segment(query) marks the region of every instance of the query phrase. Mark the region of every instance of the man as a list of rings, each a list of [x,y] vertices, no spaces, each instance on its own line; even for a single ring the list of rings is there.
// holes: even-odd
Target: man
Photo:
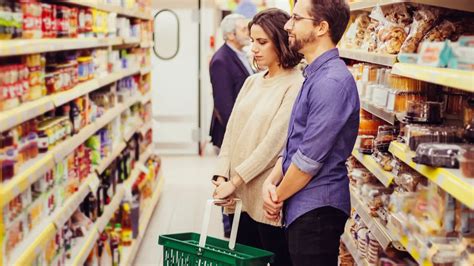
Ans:
[[[284,220],[291,259],[294,265],[337,265],[340,236],[344,230],[345,223],[350,213],[349,183],[345,162],[350,155],[356,140],[359,124],[359,99],[355,83],[344,62],[340,59],[336,45],[342,37],[348,23],[350,12],[345,0],[300,0],[296,3],[292,16],[284,27],[289,33],[290,47],[303,54],[309,64],[304,71],[305,81],[295,103],[291,116],[286,147],[273,172],[266,181],[262,190],[266,215],[269,219],[278,219],[283,208]]]
[[[221,25],[222,34],[225,41],[224,45],[216,51],[210,63],[210,77],[213,90],[214,106],[210,132],[212,142],[216,147],[220,148],[224,137],[225,131],[230,115],[239,92],[248,75],[254,74],[246,54],[243,50],[245,46],[249,45],[250,41],[248,29],[246,20],[244,16],[236,14],[232,14],[227,16],[222,20]]]
[[[213,90],[214,108],[210,129],[211,141],[217,148],[221,147],[225,133],[226,127],[235,102],[242,86],[249,75],[254,73],[247,58],[247,54],[243,50],[244,47],[250,44],[250,38],[246,18],[238,14],[230,14],[223,19],[221,23],[221,29],[225,44],[216,51],[210,63],[210,77]],[[223,214],[224,235],[229,238],[232,224],[228,216]]]

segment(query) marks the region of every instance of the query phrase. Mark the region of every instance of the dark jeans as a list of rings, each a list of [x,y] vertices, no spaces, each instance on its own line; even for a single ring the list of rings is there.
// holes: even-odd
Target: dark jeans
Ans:
[[[237,243],[263,249],[275,253],[274,262],[270,265],[281,266],[292,266],[285,236],[285,232],[283,228],[260,223],[255,221],[244,211],[241,215],[237,236]],[[232,214],[228,216],[231,220],[234,218]]]
[[[338,261],[340,238],[344,231],[345,224],[349,216],[338,209],[328,206],[313,210],[296,219],[286,230],[289,250],[293,264],[296,266],[337,266]]]

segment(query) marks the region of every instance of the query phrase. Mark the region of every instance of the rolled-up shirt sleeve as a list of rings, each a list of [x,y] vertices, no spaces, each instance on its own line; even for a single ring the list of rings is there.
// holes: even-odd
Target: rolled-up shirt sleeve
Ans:
[[[346,88],[349,84],[350,80],[337,81],[332,79],[328,79],[309,86],[315,86],[308,91],[308,112],[306,128],[303,139],[296,152],[291,159],[291,162],[302,171],[312,176],[316,176],[324,164],[329,154],[338,140],[337,138],[339,134],[353,114],[355,104],[348,94]]]

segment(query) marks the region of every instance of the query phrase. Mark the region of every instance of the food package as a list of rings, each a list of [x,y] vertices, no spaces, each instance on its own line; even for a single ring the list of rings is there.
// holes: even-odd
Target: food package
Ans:
[[[370,19],[367,13],[361,13],[363,14],[359,14],[355,20],[354,25],[355,23],[355,35],[353,41],[353,45],[358,48],[362,46],[363,40],[364,42],[365,33],[370,23]]]
[[[416,152],[418,154],[413,159],[414,162],[431,166],[436,167],[459,168],[458,154],[460,153],[461,149],[460,145],[448,144],[428,143],[424,143],[419,145]]]
[[[419,44],[428,31],[433,27],[439,16],[440,10],[435,8],[425,7],[420,7],[414,14],[414,19],[412,25],[411,25],[409,34],[407,38],[401,48],[401,51],[405,53],[415,53],[418,49]]]
[[[388,6],[383,8],[383,11],[385,15],[386,19],[392,23],[403,26],[408,26],[412,23],[413,19],[413,18],[409,10],[409,8],[407,4],[401,3],[400,4]]]
[[[429,31],[424,37],[422,41],[425,42],[425,41],[434,42],[441,42],[446,40],[450,38],[456,31],[456,24],[449,20],[446,19]]]
[[[398,54],[402,46],[408,35],[403,27],[399,26],[387,26],[389,27],[384,27],[380,29],[377,35],[378,39],[378,43],[380,44],[378,48],[378,52],[388,54]]]
[[[373,19],[372,18],[365,32],[364,40],[362,45],[361,48],[362,50],[370,52],[374,52],[377,48],[377,34],[380,24],[377,20]]]
[[[449,68],[466,70],[470,71],[474,71],[474,47],[467,46],[463,46],[459,45],[462,43],[455,43],[450,45],[451,49],[450,60],[449,58],[448,64],[447,62]],[[474,38],[473,35],[469,37]]]

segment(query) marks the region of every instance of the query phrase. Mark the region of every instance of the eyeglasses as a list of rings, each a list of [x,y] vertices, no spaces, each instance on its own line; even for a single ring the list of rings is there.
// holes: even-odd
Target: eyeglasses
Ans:
[[[319,22],[320,21],[314,18],[307,17],[303,17],[296,14],[292,14],[294,15],[291,15],[289,20],[291,24],[290,24],[293,28],[295,24],[298,21],[305,20],[309,20],[317,22]]]

